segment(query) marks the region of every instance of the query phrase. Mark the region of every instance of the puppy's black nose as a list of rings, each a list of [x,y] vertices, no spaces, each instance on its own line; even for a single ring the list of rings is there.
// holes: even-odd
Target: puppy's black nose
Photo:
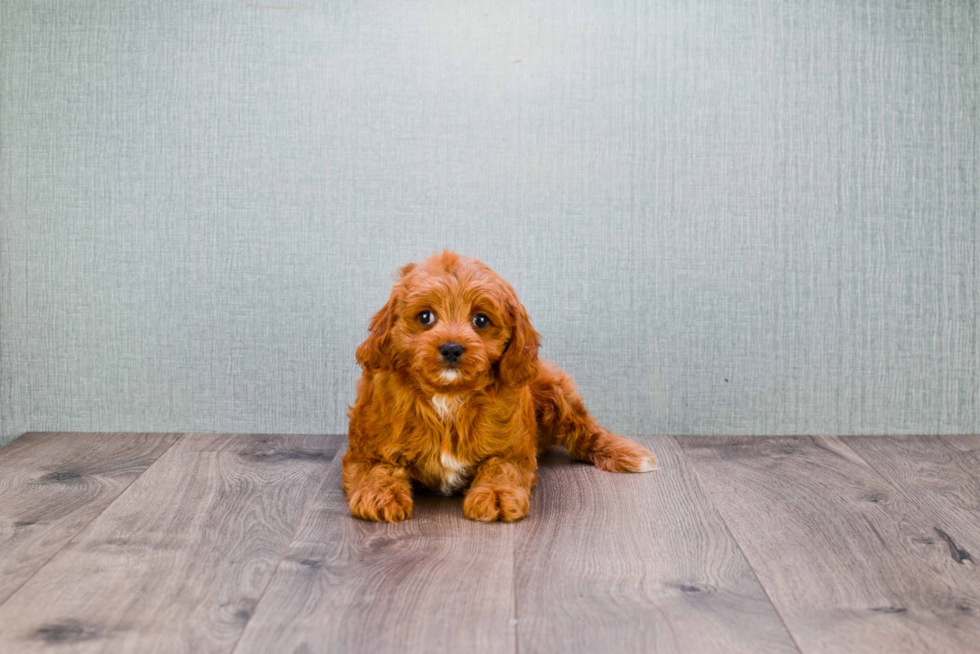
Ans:
[[[442,345],[439,350],[442,357],[447,363],[454,364],[459,361],[464,352],[464,347],[454,342],[449,342]]]

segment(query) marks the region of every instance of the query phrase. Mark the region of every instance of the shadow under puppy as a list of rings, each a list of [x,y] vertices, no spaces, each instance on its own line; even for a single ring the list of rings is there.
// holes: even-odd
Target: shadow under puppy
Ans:
[[[411,517],[413,481],[449,494],[465,489],[463,509],[466,518],[482,521],[516,521],[527,515],[531,490],[536,480],[537,453],[554,444],[564,446],[573,458],[593,463],[599,469],[616,472],[646,472],[656,469],[655,454],[638,444],[602,429],[586,410],[570,376],[537,356],[539,339],[512,287],[483,263],[445,250],[420,264],[405,265],[386,305],[371,320],[368,337],[356,350],[357,359],[363,369],[354,406],[349,409],[349,449],[343,459],[343,485],[353,514],[364,519],[393,522]]]

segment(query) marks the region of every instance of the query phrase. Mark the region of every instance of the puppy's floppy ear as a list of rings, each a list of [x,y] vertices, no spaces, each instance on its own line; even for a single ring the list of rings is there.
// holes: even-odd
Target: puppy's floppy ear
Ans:
[[[369,325],[369,337],[356,349],[356,357],[358,362],[364,370],[393,369],[393,356],[390,332],[395,319],[395,308],[398,298],[398,289],[396,285],[386,305],[374,315]]]
[[[385,306],[374,315],[369,326],[369,337],[356,349],[356,357],[358,362],[364,370],[394,369],[394,353],[390,336],[390,332],[396,319],[396,306],[403,288],[403,279],[418,266],[414,263],[410,263],[400,267],[398,279]]]
[[[507,304],[513,326],[511,337],[504,353],[500,360],[498,368],[502,381],[510,386],[522,386],[528,384],[535,378],[537,371],[538,350],[540,343],[540,336],[532,327],[526,311],[516,297],[509,298]]]

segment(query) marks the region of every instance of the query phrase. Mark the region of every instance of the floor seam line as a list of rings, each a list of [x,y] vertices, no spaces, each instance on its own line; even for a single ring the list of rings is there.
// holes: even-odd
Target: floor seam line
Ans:
[[[78,536],[82,533],[96,520],[100,517],[126,493],[137,480],[138,480],[163,457],[179,442],[188,434],[180,433],[176,439],[146,468],[135,477],[122,489],[118,495],[82,527],[41,565],[26,579],[6,598],[0,602],[0,608],[13,597],[57,556],[72,544]]]
[[[512,580],[514,605],[513,618],[514,622],[513,626],[514,630],[514,648],[515,654],[519,654],[520,650],[519,645],[519,636],[520,620],[518,614],[518,598],[517,557],[517,540],[516,535],[517,525],[513,525],[513,529],[511,529],[512,551]]]
[[[259,607],[273,581],[278,573],[278,569],[288,553],[307,517],[326,480],[339,458],[342,459],[341,446],[336,451],[332,460],[325,470],[322,479],[313,493],[291,537],[283,551],[272,572],[267,583],[256,601],[254,609],[243,626],[228,654],[235,654],[247,628]]]
[[[753,575],[780,621],[798,652],[803,654],[803,650],[779,609],[749,558],[729,526],[722,511],[718,508],[704,483],[693,459],[689,456],[677,437],[670,437],[676,442],[677,448],[689,463],[696,480],[710,506],[722,522],[728,535],[736,546]]]

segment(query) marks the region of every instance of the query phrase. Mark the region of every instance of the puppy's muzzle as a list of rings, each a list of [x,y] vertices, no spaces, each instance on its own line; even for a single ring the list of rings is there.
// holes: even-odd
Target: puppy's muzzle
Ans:
[[[439,350],[442,357],[445,362],[451,365],[456,364],[460,359],[465,351],[464,347],[454,342],[449,342],[442,345]]]

